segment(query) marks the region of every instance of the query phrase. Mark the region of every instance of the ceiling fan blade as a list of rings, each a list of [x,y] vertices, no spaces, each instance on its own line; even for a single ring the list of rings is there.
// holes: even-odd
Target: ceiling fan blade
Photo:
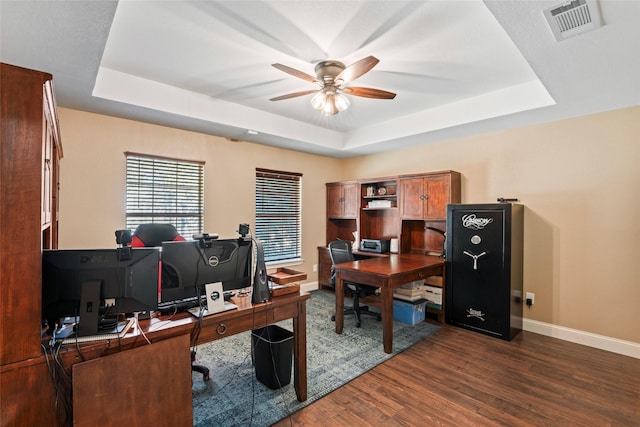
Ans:
[[[310,82],[315,83],[319,83],[318,79],[308,74],[303,72],[279,63],[272,64],[272,66],[284,72],[304,80]]]
[[[276,97],[275,98],[271,98],[270,101],[277,101],[302,96],[309,94],[318,92],[321,89],[316,89],[318,90],[309,90],[292,93]]]
[[[363,75],[372,69],[380,61],[373,56],[368,56],[352,64],[347,67],[336,77],[335,81],[339,84],[346,84],[354,80]]]
[[[383,99],[394,99],[397,94],[390,92],[378,89],[362,87],[346,87],[341,90],[347,94],[362,97],[368,98]]]

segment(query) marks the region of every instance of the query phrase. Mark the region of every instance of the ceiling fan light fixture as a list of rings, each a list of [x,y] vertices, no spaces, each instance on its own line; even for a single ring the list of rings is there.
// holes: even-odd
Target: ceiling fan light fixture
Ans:
[[[311,102],[312,106],[317,110],[322,110],[323,106],[325,102],[325,94],[322,90],[312,97]]]
[[[380,61],[376,57],[368,56],[346,67],[342,62],[331,60],[322,61],[315,66],[316,77],[279,63],[272,64],[273,67],[306,81],[318,84],[322,88],[318,91],[311,90],[301,91],[269,99],[273,101],[278,101],[315,93],[311,100],[312,106],[325,115],[334,115],[347,109],[350,105],[350,100],[343,94],[375,99],[393,99],[397,94],[378,89],[362,87],[351,87],[346,85],[368,72]]]
[[[333,97],[337,108],[338,108],[339,113],[345,110],[350,106],[350,102],[348,98],[344,95],[340,93],[338,93]]]
[[[313,107],[324,115],[334,115],[347,109],[350,105],[349,99],[344,95],[331,90],[331,91],[324,90],[319,92],[310,100]]]

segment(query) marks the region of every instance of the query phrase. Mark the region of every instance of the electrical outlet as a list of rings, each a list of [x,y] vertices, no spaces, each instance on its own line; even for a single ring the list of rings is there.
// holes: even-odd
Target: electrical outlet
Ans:
[[[526,299],[527,305],[533,305],[534,303],[535,298],[535,294],[531,292],[526,292]]]
[[[312,266],[313,272],[317,272],[318,268],[318,265],[317,264],[313,264],[313,268]]]

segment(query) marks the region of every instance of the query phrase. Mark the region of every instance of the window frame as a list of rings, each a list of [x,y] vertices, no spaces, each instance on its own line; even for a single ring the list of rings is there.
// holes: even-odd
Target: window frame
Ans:
[[[271,265],[302,262],[302,173],[256,168],[255,173],[256,184],[255,205],[255,222],[254,237],[260,240],[264,249],[265,263]],[[268,206],[273,206],[273,203],[281,203],[286,208],[294,208],[293,212],[286,212],[270,210]],[[274,233],[279,233],[276,239],[266,236]],[[293,244],[286,243],[293,238]],[[283,231],[283,225],[289,226]]]
[[[126,173],[125,178],[125,227],[134,231],[138,224],[153,222],[173,224],[181,235],[185,237],[202,233],[204,225],[204,168],[205,162],[150,155],[131,152],[125,152]]]

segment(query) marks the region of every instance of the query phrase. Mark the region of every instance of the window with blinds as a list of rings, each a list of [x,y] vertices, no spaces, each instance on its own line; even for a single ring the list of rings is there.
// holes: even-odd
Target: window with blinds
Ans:
[[[263,244],[265,259],[265,263],[274,263],[301,260],[301,182],[302,174],[262,169],[256,169],[256,214],[255,235]]]
[[[155,157],[126,153],[127,168],[126,185],[126,228],[134,231],[139,224],[146,223],[169,223],[174,225],[180,234],[186,237],[202,233],[204,217],[204,175],[204,164],[202,163]]]

